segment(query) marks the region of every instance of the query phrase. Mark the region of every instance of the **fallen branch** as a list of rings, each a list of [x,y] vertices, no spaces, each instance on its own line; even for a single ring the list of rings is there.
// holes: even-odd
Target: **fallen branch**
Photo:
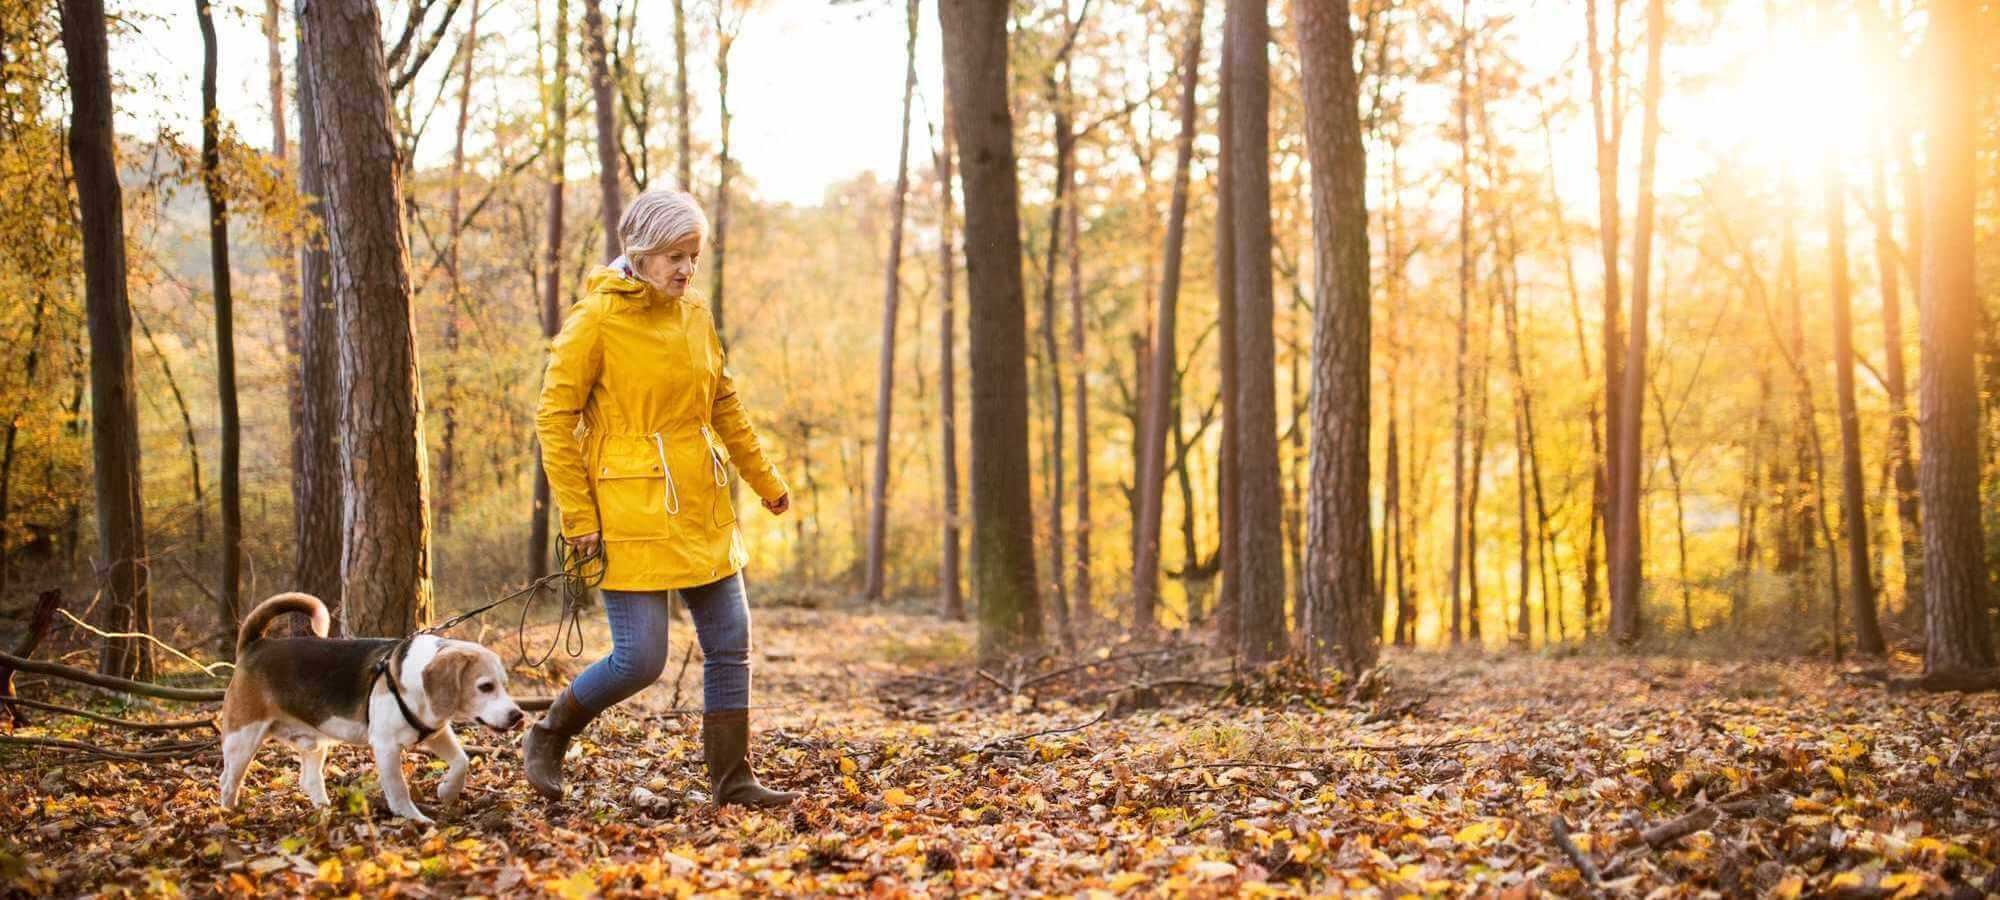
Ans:
[[[1086,722],[1072,726],[1050,729],[1031,733],[1000,738],[981,745],[974,751],[982,753],[1008,743],[1027,740],[1037,737],[1076,732],[1102,721],[1108,713],[1108,708]]]
[[[1492,743],[1491,739],[1457,739],[1448,741],[1436,741],[1424,744],[1403,744],[1383,745],[1359,743],[1316,748],[1320,752],[1345,752],[1349,751],[1368,752],[1406,752],[1411,751],[1426,753],[1462,746],[1482,745]]]
[[[1186,652],[1184,647],[1170,647],[1140,651],[1136,651],[1114,655],[1073,665],[1024,680],[1019,688],[1024,690],[1069,674],[1100,666],[1104,666],[1132,659]]]
[[[101,638],[114,639],[130,639],[137,638],[146,640],[170,654],[202,670],[204,674],[212,678],[225,678],[215,671],[220,668],[234,669],[234,664],[226,661],[209,664],[204,664],[190,655],[166,643],[155,636],[145,632],[107,632],[90,625],[64,610],[58,611],[76,626]]]
[[[1891,692],[1898,693],[1915,691],[1976,693],[2000,690],[2000,669],[1957,669],[1932,672],[1919,677],[1890,679],[1888,684]]]
[[[9,702],[30,708],[79,717],[118,727],[141,731],[167,731],[190,730],[215,727],[210,719],[193,719],[157,722],[148,722],[118,718],[68,706],[23,698],[11,698]]]
[[[143,762],[193,758],[218,747],[215,740],[196,741],[157,745],[133,750],[101,747],[86,743],[64,739],[0,735],[0,746],[20,746],[67,750],[89,754],[101,758]]]
[[[1593,862],[1575,843],[1571,836],[1568,824],[1563,816],[1557,815],[1552,820],[1552,831],[1555,842],[1577,869],[1586,884],[1595,887],[1601,885],[1601,878]]]
[[[1168,772],[1192,770],[1241,768],[1289,771],[1309,773],[1323,778],[1327,769],[1322,766],[1318,767],[1292,764],[1270,763],[1251,761],[1234,760],[1214,763],[1187,764],[1168,767],[1162,771]]]
[[[51,589],[41,593],[31,617],[28,630],[16,648],[13,655],[23,658],[32,656],[51,627],[61,603],[61,591]],[[18,724],[25,723],[25,719],[10,700],[14,695],[11,680],[16,667],[0,661],[0,709],[8,713],[11,722]]]
[[[184,688],[137,681],[98,673],[66,665],[23,658],[12,654],[0,653],[0,665],[21,672],[53,677],[117,691],[162,699],[189,702],[220,702],[226,693],[221,688]]]
[[[1690,834],[1710,828],[1724,815],[1733,816],[1755,812],[1764,805],[1763,794],[1781,788],[1790,782],[1792,776],[1790,770],[1782,770],[1764,780],[1701,806],[1676,818],[1644,830],[1639,835],[1646,846],[1656,850],[1669,846]]]

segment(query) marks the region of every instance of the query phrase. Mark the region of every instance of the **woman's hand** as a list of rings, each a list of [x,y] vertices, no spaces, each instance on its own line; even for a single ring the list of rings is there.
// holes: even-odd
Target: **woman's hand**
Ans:
[[[775,516],[781,516],[789,509],[790,503],[788,492],[774,500],[766,501],[762,501],[763,505]]]
[[[595,555],[598,551],[600,546],[600,531],[567,539],[566,542],[573,552],[581,556],[587,557]]]

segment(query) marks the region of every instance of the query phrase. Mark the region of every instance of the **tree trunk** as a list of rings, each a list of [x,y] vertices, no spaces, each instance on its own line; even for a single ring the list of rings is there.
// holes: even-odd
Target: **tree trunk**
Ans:
[[[1889,407],[1887,454],[1897,515],[1904,578],[1903,603],[1906,610],[1914,610],[1921,621],[1923,557],[1920,507],[1915,469],[1912,462],[1911,425],[1904,354],[1905,335],[1900,294],[1901,253],[1897,249],[1887,195],[1884,158],[1888,151],[1886,138],[1878,134],[1871,162],[1871,191],[1875,232],[1875,251],[1883,308],[1882,319],[1885,346],[1884,375]]]
[[[1926,626],[1925,676],[1947,676],[1996,665],[1987,607],[1985,561],[1979,487],[1979,406],[1973,356],[1978,324],[1974,230],[1977,96],[1975,92],[1984,58],[1977,46],[1977,4],[1971,0],[1941,0],[1931,5],[1926,57],[1930,99],[1926,127],[1929,160],[1924,175],[1925,227],[1920,304],[1919,419],[1923,451],[1920,464],[1925,554]]]
[[[1348,0],[1295,0],[1311,173],[1315,295],[1312,361],[1311,421],[1313,429],[1306,543],[1299,596],[1311,608],[1311,652],[1333,660],[1352,677],[1373,666],[1380,650],[1379,601],[1370,576],[1372,567],[1369,504],[1371,295],[1366,200],[1366,164],[1359,117],[1358,85],[1352,62],[1354,47]]]
[[[717,160],[717,178],[712,219],[712,241],[713,271],[710,307],[716,332],[726,344],[728,334],[725,324],[726,233],[729,222],[729,186],[732,164],[730,143],[732,119],[728,99],[729,77],[729,54],[737,31],[728,21],[725,13],[729,0],[716,0],[716,50],[717,94],[719,110],[719,148]],[[732,500],[737,480],[731,478]]]
[[[1619,403],[1623,375],[1619,249],[1620,245],[1621,209],[1618,192],[1623,120],[1620,63],[1622,56],[1620,7],[1623,0],[1611,0],[1612,36],[1608,64],[1599,50],[1597,0],[1586,0],[1588,57],[1599,206],[1599,242],[1603,276],[1603,396],[1604,445],[1601,458],[1612,461],[1598,476],[1592,493],[1596,516],[1603,525],[1608,569],[1616,569],[1616,512],[1618,484],[1615,470],[1619,456],[1621,419]],[[1596,560],[1589,559],[1586,568],[1585,630],[1588,635],[1598,597],[1595,587]]]
[[[1643,122],[1635,229],[1629,348],[1625,355],[1624,388],[1618,404],[1619,434],[1614,450],[1617,465],[1612,492],[1617,502],[1616,528],[1611,529],[1614,543],[1613,561],[1611,635],[1622,644],[1631,644],[1641,636],[1642,547],[1639,522],[1642,487],[1640,470],[1650,289],[1649,280],[1654,212],[1653,180],[1660,128],[1661,52],[1666,26],[1664,0],[1648,0],[1648,62],[1643,91]]]
[[[1028,428],[1025,309],[1021,278],[1018,193],[1008,92],[1007,4],[998,0],[944,0],[939,9],[946,59],[946,88],[960,149],[961,177],[965,192],[965,248],[971,311],[970,332],[980,336],[970,344],[972,435],[973,585],[980,612],[980,656],[988,660],[1039,646],[1043,633],[1032,536],[1032,506],[1028,483]]]
[[[1055,111],[1053,119],[1055,175],[1046,231],[1048,242],[1041,289],[1041,331],[1050,419],[1048,466],[1049,506],[1048,515],[1051,555],[1050,586],[1058,636],[1066,643],[1073,639],[1066,585],[1066,537],[1064,527],[1064,392],[1062,382],[1063,366],[1056,339],[1056,272],[1062,241],[1063,214],[1073,180],[1070,168],[1075,137],[1065,105],[1069,98],[1052,79],[1048,96]]]
[[[1085,307],[1081,268],[1079,204],[1074,185],[1066,214],[1068,237],[1068,291],[1072,325],[1070,362],[1074,387],[1076,477],[1075,484],[1075,579],[1073,603],[1075,613],[1081,622],[1087,623],[1092,615],[1090,565],[1092,560],[1090,499],[1088,392]]]
[[[10,530],[12,477],[17,457],[17,442],[22,422],[28,415],[33,397],[31,393],[7,420],[4,441],[0,441],[0,596],[4,596],[9,584],[11,551],[6,538]],[[22,384],[32,390],[35,386],[42,355],[43,338],[49,303],[49,293],[45,286],[36,290],[34,312],[28,338],[25,346]]]
[[[448,532],[457,501],[457,454],[458,408],[461,398],[458,391],[458,356],[465,299],[461,268],[461,245],[463,234],[463,186],[465,163],[465,138],[469,122],[474,54],[478,38],[480,0],[473,0],[460,54],[460,85],[447,202],[449,230],[445,265],[448,282],[448,295],[445,316],[444,347],[447,363],[444,367],[442,423],[436,509],[437,527],[440,532]]]
[[[691,121],[685,5],[686,0],[673,0],[674,21],[675,75],[676,90],[678,147],[678,173],[681,190],[691,192],[695,190],[692,169]]]
[[[341,574],[343,492],[339,441],[340,391],[337,356],[338,346],[327,222],[319,108],[303,21],[296,36],[300,192],[306,199],[306,212],[322,225],[301,246],[301,273],[299,381],[302,398],[298,458],[300,467],[294,478],[295,523],[297,550],[295,579],[299,590],[315,595],[326,604],[333,619],[332,634],[349,635]],[[310,633],[308,618],[292,615],[291,633]]]
[[[429,550],[428,481],[410,279],[401,211],[402,199],[377,7],[367,0],[315,0],[305,5],[303,27],[321,118],[320,140],[326,184],[326,226],[335,252],[331,255],[341,394],[340,443],[344,495],[342,565],[343,592],[353,632],[363,635],[403,636],[429,620],[432,612]]]
[[[1220,394],[1222,414],[1218,472],[1218,559],[1220,584],[1216,604],[1218,645],[1232,657],[1237,654],[1241,624],[1242,563],[1235,537],[1239,527],[1239,503],[1240,457],[1236,439],[1241,429],[1239,402],[1236,394],[1239,369],[1237,362],[1237,311],[1234,162],[1238,152],[1232,126],[1236,77],[1233,72],[1234,46],[1239,42],[1226,20],[1223,32],[1217,109],[1218,157],[1216,168],[1216,279],[1219,337]]]
[[[604,259],[608,262],[624,253],[618,227],[623,210],[619,173],[617,116],[607,58],[604,21],[599,0],[585,0],[584,19],[586,47],[589,57],[601,194],[600,217],[604,234]],[[716,294],[719,307],[721,256],[718,238],[717,260],[718,286]]]
[[[1456,107],[1460,148],[1459,169],[1460,199],[1458,238],[1459,260],[1457,282],[1458,309],[1456,350],[1454,368],[1453,465],[1453,516],[1449,595],[1450,613],[1450,642],[1455,647],[1463,642],[1465,615],[1460,587],[1467,581],[1466,562],[1466,435],[1469,397],[1467,381],[1470,319],[1471,209],[1469,107],[1471,102],[1469,77],[1471,36],[1467,19],[1471,0],[1461,0],[1459,27],[1459,88]]]
[[[906,70],[900,127],[897,178],[892,198],[888,256],[885,267],[883,312],[879,361],[874,466],[866,561],[865,598],[872,602],[882,601],[885,591],[885,554],[897,316],[900,299],[900,273],[909,177],[909,126],[916,82],[916,44],[918,29],[918,10],[915,0],[910,0],[907,11]]]
[[[1847,537],[1849,593],[1857,651],[1879,656],[1886,650],[1877,619],[1874,583],[1870,570],[1868,524],[1854,379],[1854,351],[1845,213],[1846,186],[1829,151],[1822,159],[1825,226],[1827,231],[1836,394],[1841,435],[1842,515]],[[1831,19],[1828,0],[1820,0],[1820,15]]]
[[[216,106],[218,55],[217,40],[209,0],[195,0],[196,15],[203,42],[203,70],[201,92],[203,132],[201,158],[202,178],[207,199],[216,338],[218,403],[220,412],[220,486],[223,570],[219,596],[225,634],[221,637],[220,651],[226,658],[234,654],[233,630],[241,610],[242,526],[240,488],[241,429],[236,387],[232,294],[230,277],[227,188],[220,171],[220,118]]]
[[[1232,73],[1231,150],[1236,296],[1235,322],[1238,479],[1238,522],[1227,538],[1236,542],[1241,565],[1239,646],[1247,662],[1264,663],[1286,653],[1285,586],[1275,400],[1270,185],[1268,10],[1262,0],[1229,0],[1227,29],[1235,34],[1228,65]]]
[[[1167,431],[1178,355],[1176,340],[1179,291],[1189,198],[1189,175],[1199,108],[1196,97],[1206,0],[1194,0],[1182,62],[1182,87],[1179,110],[1180,133],[1176,146],[1176,159],[1151,348],[1148,353],[1149,372],[1144,391],[1138,470],[1135,485],[1138,495],[1133,583],[1134,629],[1144,635],[1157,626]],[[1190,557],[1184,564],[1191,567],[1195,561]]]
[[[286,358],[285,377],[290,440],[289,453],[295,520],[301,515],[303,482],[307,449],[305,442],[305,401],[298,362],[302,355],[300,295],[295,232],[288,226],[276,229],[276,268],[280,286],[279,306]],[[281,0],[265,0],[263,27],[268,56],[267,72],[272,133],[271,154],[282,166],[290,156],[281,36]],[[303,616],[290,616],[298,625],[307,622]]]
[[[543,92],[549,106],[545,109],[545,144],[543,157],[549,164],[545,206],[545,234],[540,319],[544,340],[553,340],[560,330],[562,320],[561,297],[561,250],[563,242],[565,186],[564,161],[567,145],[567,103],[568,61],[567,52],[568,0],[557,0],[554,25],[552,85]],[[534,469],[533,517],[530,530],[530,578],[541,578],[549,572],[552,492],[537,452]]]
[[[122,193],[118,179],[105,11],[101,0],[64,0],[59,13],[72,110],[68,143],[78,202],[83,253],[86,322],[89,334],[93,452],[101,582],[104,594],[100,624],[108,632],[150,632],[151,616],[141,486],[140,447],[122,213]],[[148,679],[154,674],[152,645],[137,638],[104,638],[100,651],[99,672],[120,677]]]
[[[944,522],[940,573],[944,615],[953,621],[963,621],[966,616],[961,581],[960,499],[957,436],[955,349],[956,328],[955,289],[953,170],[954,149],[950,110],[944,113],[937,164],[941,203],[939,248],[941,301],[940,324],[940,416]]]

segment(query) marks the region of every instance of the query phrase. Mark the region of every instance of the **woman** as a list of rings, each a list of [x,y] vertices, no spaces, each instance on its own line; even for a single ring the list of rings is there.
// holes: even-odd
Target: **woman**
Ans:
[[[691,196],[679,191],[649,191],[634,199],[618,227],[627,254],[588,276],[586,296],[572,308],[551,349],[537,417],[544,467],[561,512],[562,536],[578,552],[603,551],[606,569],[601,594],[613,637],[613,652],[578,676],[523,739],[524,768],[532,787],[551,800],[563,797],[562,761],[571,738],[600,712],[657,681],[668,655],[669,591],[682,593],[704,652],[703,754],[716,803],[772,806],[790,803],[796,795],[759,785],[747,762],[750,624],[741,570],[747,560],[727,485],[730,460],[774,516],[789,509],[788,488],[767,459],[734,388],[709,311],[686,297],[709,224]]]

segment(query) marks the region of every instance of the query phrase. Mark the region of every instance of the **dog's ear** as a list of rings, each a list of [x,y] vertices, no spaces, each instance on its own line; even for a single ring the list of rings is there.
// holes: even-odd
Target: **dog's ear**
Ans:
[[[465,707],[479,659],[478,653],[467,648],[447,646],[437,653],[423,671],[424,690],[434,710],[449,710],[455,712]]]

